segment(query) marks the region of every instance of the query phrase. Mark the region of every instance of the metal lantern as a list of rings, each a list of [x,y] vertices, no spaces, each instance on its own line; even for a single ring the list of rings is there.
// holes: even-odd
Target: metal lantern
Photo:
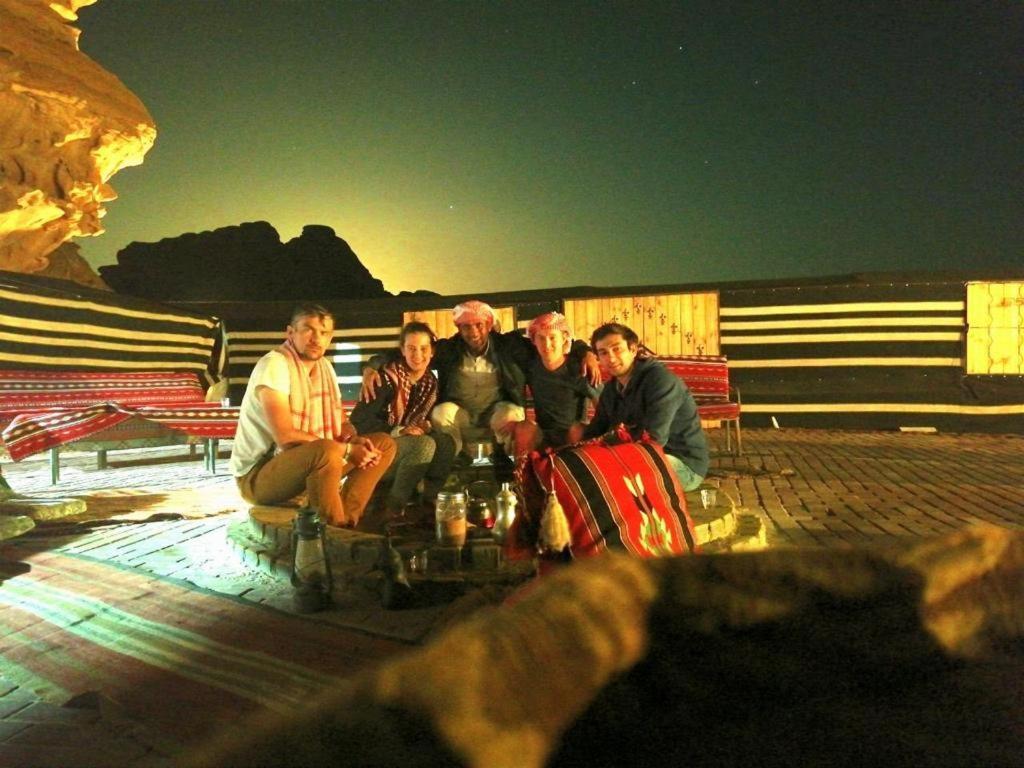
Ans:
[[[294,518],[291,539],[293,558],[291,581],[295,589],[293,596],[295,607],[301,612],[313,612],[321,610],[328,605],[331,599],[333,580],[329,561],[327,554],[325,528],[316,511],[309,507],[301,507]]]

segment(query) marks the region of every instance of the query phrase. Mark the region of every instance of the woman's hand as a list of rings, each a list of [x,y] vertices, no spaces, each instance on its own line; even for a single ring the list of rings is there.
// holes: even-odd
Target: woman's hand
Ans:
[[[381,385],[381,380],[379,372],[369,366],[362,372],[362,382],[360,392],[360,400],[367,403],[372,402],[375,397],[377,388]]]

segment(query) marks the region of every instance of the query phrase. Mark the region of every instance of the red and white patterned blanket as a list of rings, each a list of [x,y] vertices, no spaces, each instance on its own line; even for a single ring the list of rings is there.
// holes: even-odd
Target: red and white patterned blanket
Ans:
[[[145,419],[192,436],[207,438],[230,438],[234,436],[238,418],[238,409],[205,402],[203,387],[195,373],[148,373],[20,372],[0,371],[0,435],[9,454],[16,461],[56,446],[89,437],[134,417]]]

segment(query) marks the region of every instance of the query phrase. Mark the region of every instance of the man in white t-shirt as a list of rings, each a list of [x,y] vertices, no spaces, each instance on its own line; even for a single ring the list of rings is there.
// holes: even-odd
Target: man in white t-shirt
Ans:
[[[328,524],[356,526],[378,481],[395,457],[395,442],[385,433],[359,435],[353,425],[345,420],[334,370],[325,357],[335,328],[332,313],[317,304],[297,306],[288,325],[285,343],[260,358],[250,377],[241,406],[230,466],[243,498],[252,503],[276,504],[306,492],[309,504]],[[343,488],[339,489],[343,476],[347,478]]]

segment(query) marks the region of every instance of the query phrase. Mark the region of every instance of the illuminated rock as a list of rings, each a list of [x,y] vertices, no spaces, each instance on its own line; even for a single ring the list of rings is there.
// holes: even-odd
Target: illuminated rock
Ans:
[[[77,18],[77,9],[96,0],[0,0],[0,223],[0,269],[25,273],[43,272],[49,264],[49,254],[74,236],[100,234],[105,202],[117,197],[107,182],[120,168],[140,164],[157,135],[153,120],[141,102],[117,78],[77,49],[79,30],[69,24]]]
[[[111,290],[81,255],[79,246],[72,242],[65,242],[50,254],[48,258],[49,263],[47,267],[36,274],[41,276],[65,280],[93,288],[104,290]]]

